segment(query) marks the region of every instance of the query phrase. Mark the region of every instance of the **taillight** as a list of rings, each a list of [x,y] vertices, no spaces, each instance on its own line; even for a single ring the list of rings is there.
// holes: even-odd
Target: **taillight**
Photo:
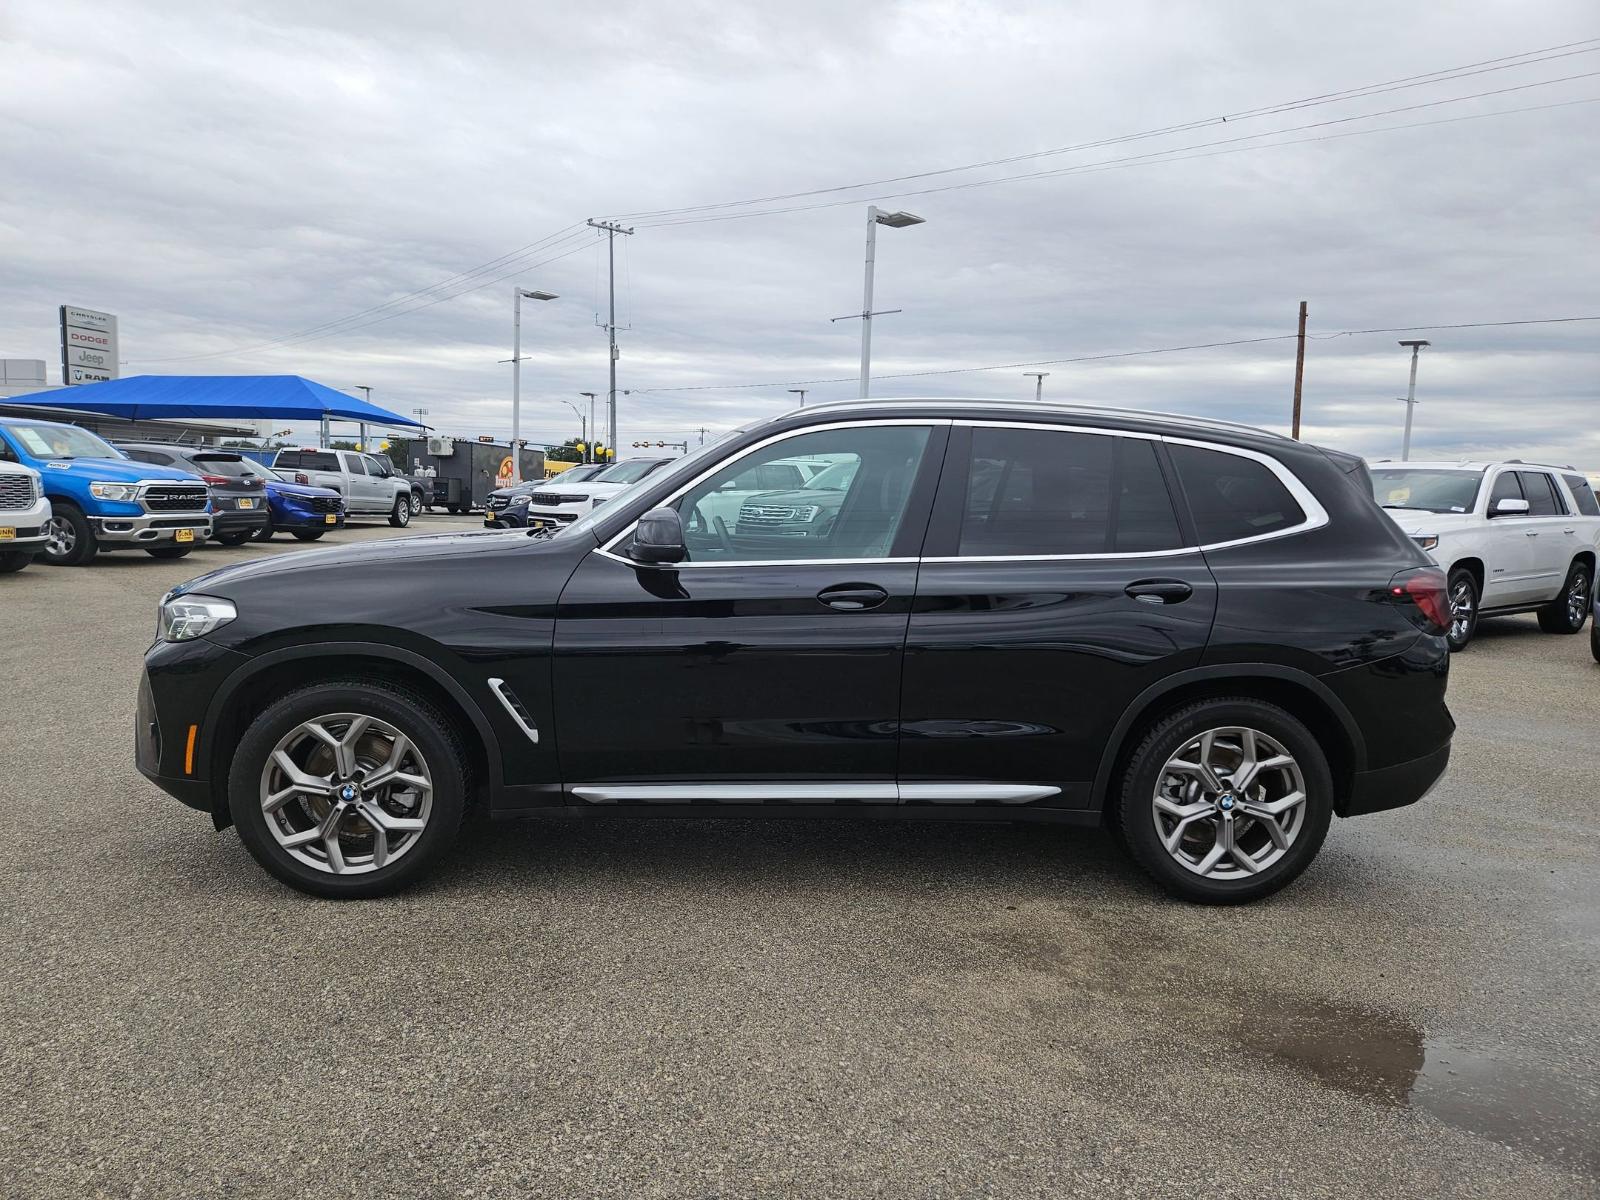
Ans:
[[[225,486],[233,482],[229,477],[204,473],[201,477],[203,481],[210,485],[217,486]]]
[[[1393,577],[1387,590],[1388,599],[1403,610],[1420,627],[1434,634],[1445,634],[1452,622],[1446,575],[1437,567],[1423,567],[1400,572]]]

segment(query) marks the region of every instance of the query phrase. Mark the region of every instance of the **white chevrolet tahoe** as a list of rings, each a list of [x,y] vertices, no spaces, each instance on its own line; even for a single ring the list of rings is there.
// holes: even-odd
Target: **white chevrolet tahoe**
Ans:
[[[47,539],[45,527],[52,518],[51,502],[44,496],[39,473],[31,468],[12,462],[0,461],[0,575],[20,570],[31,562],[34,556],[44,550]]]
[[[1386,511],[1446,571],[1453,619],[1448,635],[1452,650],[1461,650],[1472,639],[1479,617],[1535,611],[1545,632],[1575,634],[1582,630],[1588,617],[1600,540],[1600,504],[1583,473],[1572,468],[1513,462],[1375,462],[1370,469],[1375,498]]]

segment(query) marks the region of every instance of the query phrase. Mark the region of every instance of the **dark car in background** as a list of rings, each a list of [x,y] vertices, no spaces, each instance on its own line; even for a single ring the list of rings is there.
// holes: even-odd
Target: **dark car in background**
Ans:
[[[1378,507],[1359,458],[1231,423],[1094,407],[955,400],[859,400],[805,407],[669,463],[558,531],[464,532],[241,564],[195,578],[166,595],[137,696],[136,765],[154,783],[238,834],[264,868],[299,889],[336,898],[383,895],[423,875],[450,847],[470,802],[494,816],[880,818],[1109,826],[1137,863],[1172,894],[1205,903],[1238,903],[1274,893],[1314,859],[1332,820],[1416,803],[1445,771],[1455,725],[1446,706],[1449,613],[1443,572]],[[824,534],[774,538],[706,519],[706,504],[769,464],[853,464]]]
[[[577,464],[546,479],[524,481],[489,493],[485,507],[484,525],[493,528],[527,528],[529,507],[534,492],[559,492],[562,487],[569,487],[593,478],[607,469],[607,463]]]
[[[202,479],[210,489],[212,517],[212,537],[222,545],[237,546],[269,526],[268,499],[261,479],[242,468],[243,457],[234,452],[176,443],[118,443],[117,448],[134,461],[189,471]]]

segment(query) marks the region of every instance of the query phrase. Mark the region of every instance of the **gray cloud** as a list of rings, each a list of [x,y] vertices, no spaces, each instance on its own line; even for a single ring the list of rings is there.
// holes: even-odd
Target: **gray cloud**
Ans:
[[[551,247],[561,259],[417,312],[318,339],[229,354],[390,301],[592,216],[824,187],[1055,147],[1596,36],[1592,7],[1580,0],[1456,6],[1450,19],[1376,3],[1176,8],[1160,4],[623,4],[596,11],[550,5],[278,4],[233,10],[197,4],[113,6],[21,0],[0,27],[8,69],[0,81],[0,254],[0,354],[55,359],[54,306],[65,301],[119,312],[129,372],[301,372],[338,387],[371,384],[375,398],[465,434],[509,430],[510,291],[514,282],[562,294],[527,315],[526,426],[538,438],[574,432],[562,399],[605,387],[600,246],[585,232]],[[1310,300],[1313,331],[1600,313],[1596,263],[1596,108],[1583,106],[905,198],[929,223],[880,237],[878,304],[906,311],[876,323],[874,362],[879,375],[1292,333],[1297,301]],[[623,440],[730,426],[787,405],[784,390],[665,391],[707,384],[854,376],[858,325],[827,319],[859,308],[863,202],[731,222],[646,228],[618,244],[622,334]],[[1440,331],[1422,366],[1417,444],[1424,453],[1540,455],[1600,468],[1597,325]],[[1048,394],[1286,425],[1294,343],[1049,367]],[[1306,386],[1307,435],[1372,455],[1397,450],[1407,363],[1394,335],[1311,341]],[[1245,123],[1242,134],[1598,69],[1600,53]],[[1032,384],[1016,370],[881,381],[877,393],[1026,395]],[[1389,119],[1397,124],[1600,95],[1594,78]],[[1086,163],[1232,136],[1233,125],[1034,164]],[[846,383],[813,386],[816,400],[854,394]]]

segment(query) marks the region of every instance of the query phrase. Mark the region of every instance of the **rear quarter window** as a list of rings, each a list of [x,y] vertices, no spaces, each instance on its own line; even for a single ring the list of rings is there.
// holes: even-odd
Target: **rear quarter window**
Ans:
[[[1279,532],[1302,524],[1307,516],[1274,472],[1258,461],[1235,454],[1179,444],[1169,444],[1169,452],[1176,467],[1192,513],[1201,545],[1230,542]]]
[[[1600,505],[1587,479],[1580,475],[1562,475],[1573,496],[1579,512],[1584,515],[1593,516],[1600,516]]]

